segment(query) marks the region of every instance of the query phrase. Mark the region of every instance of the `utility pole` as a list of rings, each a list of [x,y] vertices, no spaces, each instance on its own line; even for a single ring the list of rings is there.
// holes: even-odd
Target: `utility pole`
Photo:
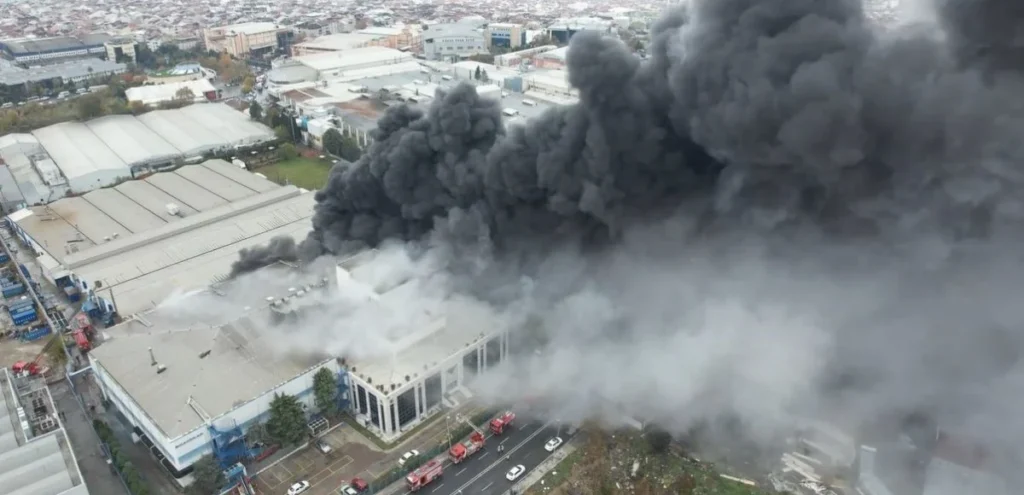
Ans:
[[[452,438],[450,428],[450,415],[446,414],[445,419],[446,425],[446,429],[448,441],[449,449],[451,449],[452,445]]]

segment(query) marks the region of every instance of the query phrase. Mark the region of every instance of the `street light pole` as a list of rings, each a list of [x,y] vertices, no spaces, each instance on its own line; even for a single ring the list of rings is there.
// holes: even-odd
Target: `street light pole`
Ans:
[[[450,419],[450,415],[446,415],[445,417],[446,425],[446,429],[448,441],[449,449],[451,449],[452,445],[452,440],[449,421]]]

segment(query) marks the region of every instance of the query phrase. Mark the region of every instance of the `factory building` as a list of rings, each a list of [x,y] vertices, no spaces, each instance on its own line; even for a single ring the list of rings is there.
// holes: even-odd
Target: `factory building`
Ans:
[[[285,356],[275,351],[279,338],[263,316],[249,315],[233,321],[215,325],[205,324],[184,328],[139,316],[106,331],[110,339],[89,353],[88,358],[104,397],[120,411],[153,454],[175,478],[186,485],[191,465],[211,452],[225,466],[260,454],[260,447],[247,443],[243,436],[250,426],[267,421],[274,394],[295,395],[306,409],[314,409],[313,376],[323,367],[339,374],[339,386],[344,387],[347,381],[338,361],[334,358]]]
[[[35,198],[44,198],[47,202],[58,199],[68,192],[82,194],[130,179],[138,175],[190,161],[204,153],[274,141],[276,137],[271,129],[250,119],[246,115],[220,103],[190,105],[180,109],[154,112],[137,117],[126,115],[111,115],[85,122],[65,122],[38,129],[18,140],[23,143],[37,142],[40,150],[12,153],[16,157],[5,161],[28,161],[36,168],[41,180],[50,189],[37,188],[38,194],[22,192],[28,205],[40,204]],[[55,173],[47,160],[51,160],[59,174]],[[21,183],[34,182],[29,179],[17,178]],[[24,167],[24,175],[30,175],[30,167]]]
[[[158,105],[162,103],[182,100],[181,92],[185,89],[192,95],[191,102],[196,103],[211,101],[217,99],[217,90],[209,80],[202,78],[198,78],[194,80],[184,80],[176,82],[167,82],[155,85],[147,85],[130,88],[126,90],[126,96],[129,102],[139,102],[146,105]]]
[[[568,47],[562,47],[539,54],[533,58],[533,63],[537,68],[544,69],[560,70],[566,68],[566,59],[568,52]]]
[[[24,69],[17,67],[8,67],[0,71],[0,84],[10,86],[49,82],[59,78],[61,84],[78,83],[124,73],[127,69],[126,64],[97,59],[83,59],[81,60],[68,60],[41,66]]]
[[[340,33],[317,37],[314,39],[293,45],[292,50],[293,56],[298,57],[323,53],[344,51],[371,46],[384,46],[387,40],[387,36],[376,34],[350,33]]]
[[[572,37],[572,36],[581,31],[595,31],[603,33],[611,33],[612,25],[611,21],[597,18],[574,18],[572,19],[561,19],[547,27],[547,34],[553,38],[560,45],[567,45]]]
[[[15,377],[6,368],[0,369],[0,492],[9,495],[88,495],[89,492],[45,381],[39,376]]]
[[[487,25],[484,32],[487,44],[487,48],[499,47],[513,50],[525,46],[528,42],[525,27],[519,24],[505,23],[492,23]]]
[[[104,44],[112,38],[108,35],[102,33],[85,35],[80,38],[66,37],[13,39],[0,41],[0,50],[5,57],[16,62],[32,66],[43,65],[80,58],[103,58],[106,54],[106,48]]]
[[[476,375],[498,364],[509,355],[508,333],[489,320],[489,314],[485,309],[463,301],[448,300],[437,307],[424,311],[420,317],[401,321],[402,329],[389,335],[390,350],[373,358],[353,360],[348,366],[348,376],[351,382],[351,414],[383,439],[392,440],[430,416],[440,411],[445,404],[449,407],[470,396],[464,385]],[[424,290],[420,280],[413,279],[397,284],[379,284],[369,264],[376,253],[371,251],[342,262],[336,268],[335,276],[339,290],[358,295],[368,304],[385,309],[400,306],[418,291]],[[392,330],[381,328],[382,334]]]
[[[187,166],[57,201],[47,205],[30,207],[8,215],[7,222],[17,236],[35,251],[44,277],[59,287],[77,286],[83,293],[93,296],[104,312],[115,311],[123,317],[148,311],[175,294],[203,288],[226,277],[239,249],[264,244],[275,236],[286,235],[301,239],[308,234],[314,203],[313,195],[293,186],[280,186],[219,159]]]
[[[456,24],[443,24],[429,25],[422,34],[423,53],[424,59],[454,62],[469,56],[488,53],[487,46],[483,30],[470,23],[458,23]]]
[[[69,191],[67,180],[36,138],[30,134],[8,134],[0,138],[0,175],[0,198],[6,211],[15,211],[26,206],[45,204],[64,197]]]
[[[232,56],[239,58],[247,58],[271,53],[278,49],[289,51],[294,35],[294,31],[271,22],[251,22],[203,29],[203,38],[207,49],[218,52],[225,52]]]

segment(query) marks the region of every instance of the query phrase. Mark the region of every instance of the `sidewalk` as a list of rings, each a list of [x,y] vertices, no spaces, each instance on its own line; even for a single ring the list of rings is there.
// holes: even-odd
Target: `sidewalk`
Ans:
[[[531,470],[523,480],[518,483],[503,495],[523,494],[531,487],[536,484],[542,482],[544,477],[566,458],[580,448],[581,435],[575,436],[561,448],[553,453],[535,468]]]

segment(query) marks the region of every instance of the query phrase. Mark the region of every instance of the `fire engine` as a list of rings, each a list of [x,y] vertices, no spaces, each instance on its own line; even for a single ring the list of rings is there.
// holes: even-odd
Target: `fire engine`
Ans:
[[[443,473],[443,466],[441,460],[433,459],[411,473],[406,477],[407,486],[410,491],[415,492],[428,485],[436,479],[440,478]]]
[[[495,435],[502,435],[506,429],[511,427],[516,417],[515,413],[508,411],[497,418],[493,419],[490,423],[490,430]]]

